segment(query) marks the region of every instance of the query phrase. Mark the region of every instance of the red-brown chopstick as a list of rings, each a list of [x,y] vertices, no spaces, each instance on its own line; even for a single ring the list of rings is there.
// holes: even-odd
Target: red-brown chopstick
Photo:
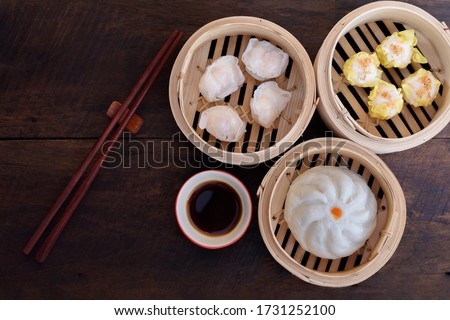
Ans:
[[[43,262],[50,252],[64,228],[88,190],[99,171],[102,165],[104,160],[108,155],[112,146],[123,132],[127,124],[143,99],[146,93],[153,83],[170,55],[174,51],[183,34],[179,33],[170,47],[167,54],[163,56],[160,62],[155,68],[155,72],[151,74],[149,79],[145,84],[140,94],[130,109],[124,120],[107,143],[109,144],[105,152],[103,152],[97,160],[89,173],[83,181],[79,189],[75,193],[72,199],[68,205],[65,211],[54,227],[52,231],[46,239],[37,253],[35,257],[38,262]]]
[[[110,140],[108,140],[109,145],[105,152],[101,154],[67,206],[65,211],[60,218],[36,255],[36,261],[43,262],[53,247],[56,241],[91,185],[93,181],[100,169],[104,160],[108,154],[112,145],[124,131],[126,126],[169,57],[173,52],[181,39],[183,34],[178,31],[174,31],[146,69],[143,74],[102,135],[91,150],[83,163],[77,171],[61,194],[52,208],[37,229],[23,250],[24,254],[29,254],[32,250],[41,236],[70,194],[93,159],[105,142],[106,139],[114,127],[135,98],[136,99],[126,116],[115,132]],[[138,98],[135,97],[139,91]]]

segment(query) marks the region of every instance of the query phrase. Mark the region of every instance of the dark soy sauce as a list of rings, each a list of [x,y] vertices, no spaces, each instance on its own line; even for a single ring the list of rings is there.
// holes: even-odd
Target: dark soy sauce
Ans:
[[[242,206],[240,198],[238,194],[232,187],[225,183],[220,181],[209,181],[199,186],[191,195],[188,201],[188,211],[191,222],[201,231],[210,235],[216,236],[225,234],[231,231],[237,224],[241,218],[242,210]]]

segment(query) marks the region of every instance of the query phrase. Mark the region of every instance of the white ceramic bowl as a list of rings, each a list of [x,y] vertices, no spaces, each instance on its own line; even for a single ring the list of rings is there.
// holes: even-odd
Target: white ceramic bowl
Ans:
[[[224,171],[216,170],[207,170],[196,174],[187,180],[181,188],[177,197],[175,207],[177,221],[182,231],[189,240],[202,247],[209,249],[219,249],[231,245],[241,238],[248,228],[251,220],[252,212],[252,205],[251,198],[247,189],[242,182],[232,175]],[[242,213],[240,219],[235,227],[229,232],[225,234],[216,236],[210,235],[200,231],[194,226],[190,220],[188,210],[188,201],[193,191],[203,184],[209,181],[218,181],[226,183],[234,189],[240,197],[242,206]]]

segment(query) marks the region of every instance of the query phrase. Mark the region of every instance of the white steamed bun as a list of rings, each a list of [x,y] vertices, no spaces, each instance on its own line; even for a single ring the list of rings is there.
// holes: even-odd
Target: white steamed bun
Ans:
[[[346,168],[326,166],[318,166],[310,169],[298,176],[293,182],[289,188],[285,204],[284,217],[294,237],[304,249],[321,258],[332,259],[348,256],[360,248],[371,235],[376,225],[377,203],[375,197],[362,177]]]

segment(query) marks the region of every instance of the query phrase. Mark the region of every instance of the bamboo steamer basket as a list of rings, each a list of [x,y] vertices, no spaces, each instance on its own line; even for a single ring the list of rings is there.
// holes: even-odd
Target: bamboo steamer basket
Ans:
[[[177,124],[182,132],[196,147],[209,156],[222,162],[239,165],[252,165],[260,163],[277,156],[288,149],[302,134],[309,122],[315,109],[315,82],[309,80],[314,78],[314,70],[310,59],[304,48],[296,38],[283,28],[271,22],[253,17],[238,16],[220,19],[212,22],[201,28],[190,37],[181,50],[175,62],[171,73],[169,85],[169,96],[172,112]],[[214,60],[224,55],[233,55],[238,57],[240,68],[245,70],[241,58],[251,36],[266,40],[284,50],[289,55],[290,60],[286,73],[275,80],[281,88],[291,91],[292,96],[284,111],[271,128],[266,129],[253,122],[250,111],[250,100],[256,87],[259,83],[244,70],[245,83],[239,90],[217,103],[209,103],[201,97],[198,87],[199,81],[206,67]],[[213,105],[225,103],[233,107],[247,123],[246,132],[240,141],[231,143],[220,141],[206,131],[198,128],[198,122],[202,112]]]
[[[326,137],[306,141],[296,146],[281,157],[269,171],[263,180],[258,191],[259,202],[258,207],[259,212],[258,217],[259,226],[262,237],[269,251],[277,262],[293,274],[303,280],[316,285],[330,287],[342,287],[354,285],[372,276],[386,264],[398,246],[404,230],[406,221],[406,204],[404,195],[400,185],[394,175],[383,161],[373,152],[351,141],[339,138]],[[304,250],[292,235],[283,217],[283,209],[288,189],[293,180],[308,169],[319,165],[332,166],[344,166],[361,175],[373,192],[377,200],[377,225],[374,232],[361,248],[348,257],[337,259],[321,259]]]
[[[338,22],[328,35],[320,49],[315,61],[315,69],[320,100],[318,110],[326,125],[338,135],[352,140],[380,154],[405,150],[421,144],[438,134],[450,121],[450,45],[450,35],[445,23],[441,23],[425,11],[410,4],[392,1],[380,1],[365,5],[351,12]],[[430,71],[442,82],[441,90],[432,105],[425,108],[415,108],[405,103],[401,113],[388,120],[377,120],[368,116],[367,99],[370,89],[350,86],[343,81],[342,68],[347,58],[359,51],[373,52],[378,44],[387,36],[394,32],[414,28],[418,40],[417,47],[428,60],[428,64],[422,66]],[[413,63],[406,68],[383,68],[383,79],[400,87],[401,80],[420,68],[421,64]]]

